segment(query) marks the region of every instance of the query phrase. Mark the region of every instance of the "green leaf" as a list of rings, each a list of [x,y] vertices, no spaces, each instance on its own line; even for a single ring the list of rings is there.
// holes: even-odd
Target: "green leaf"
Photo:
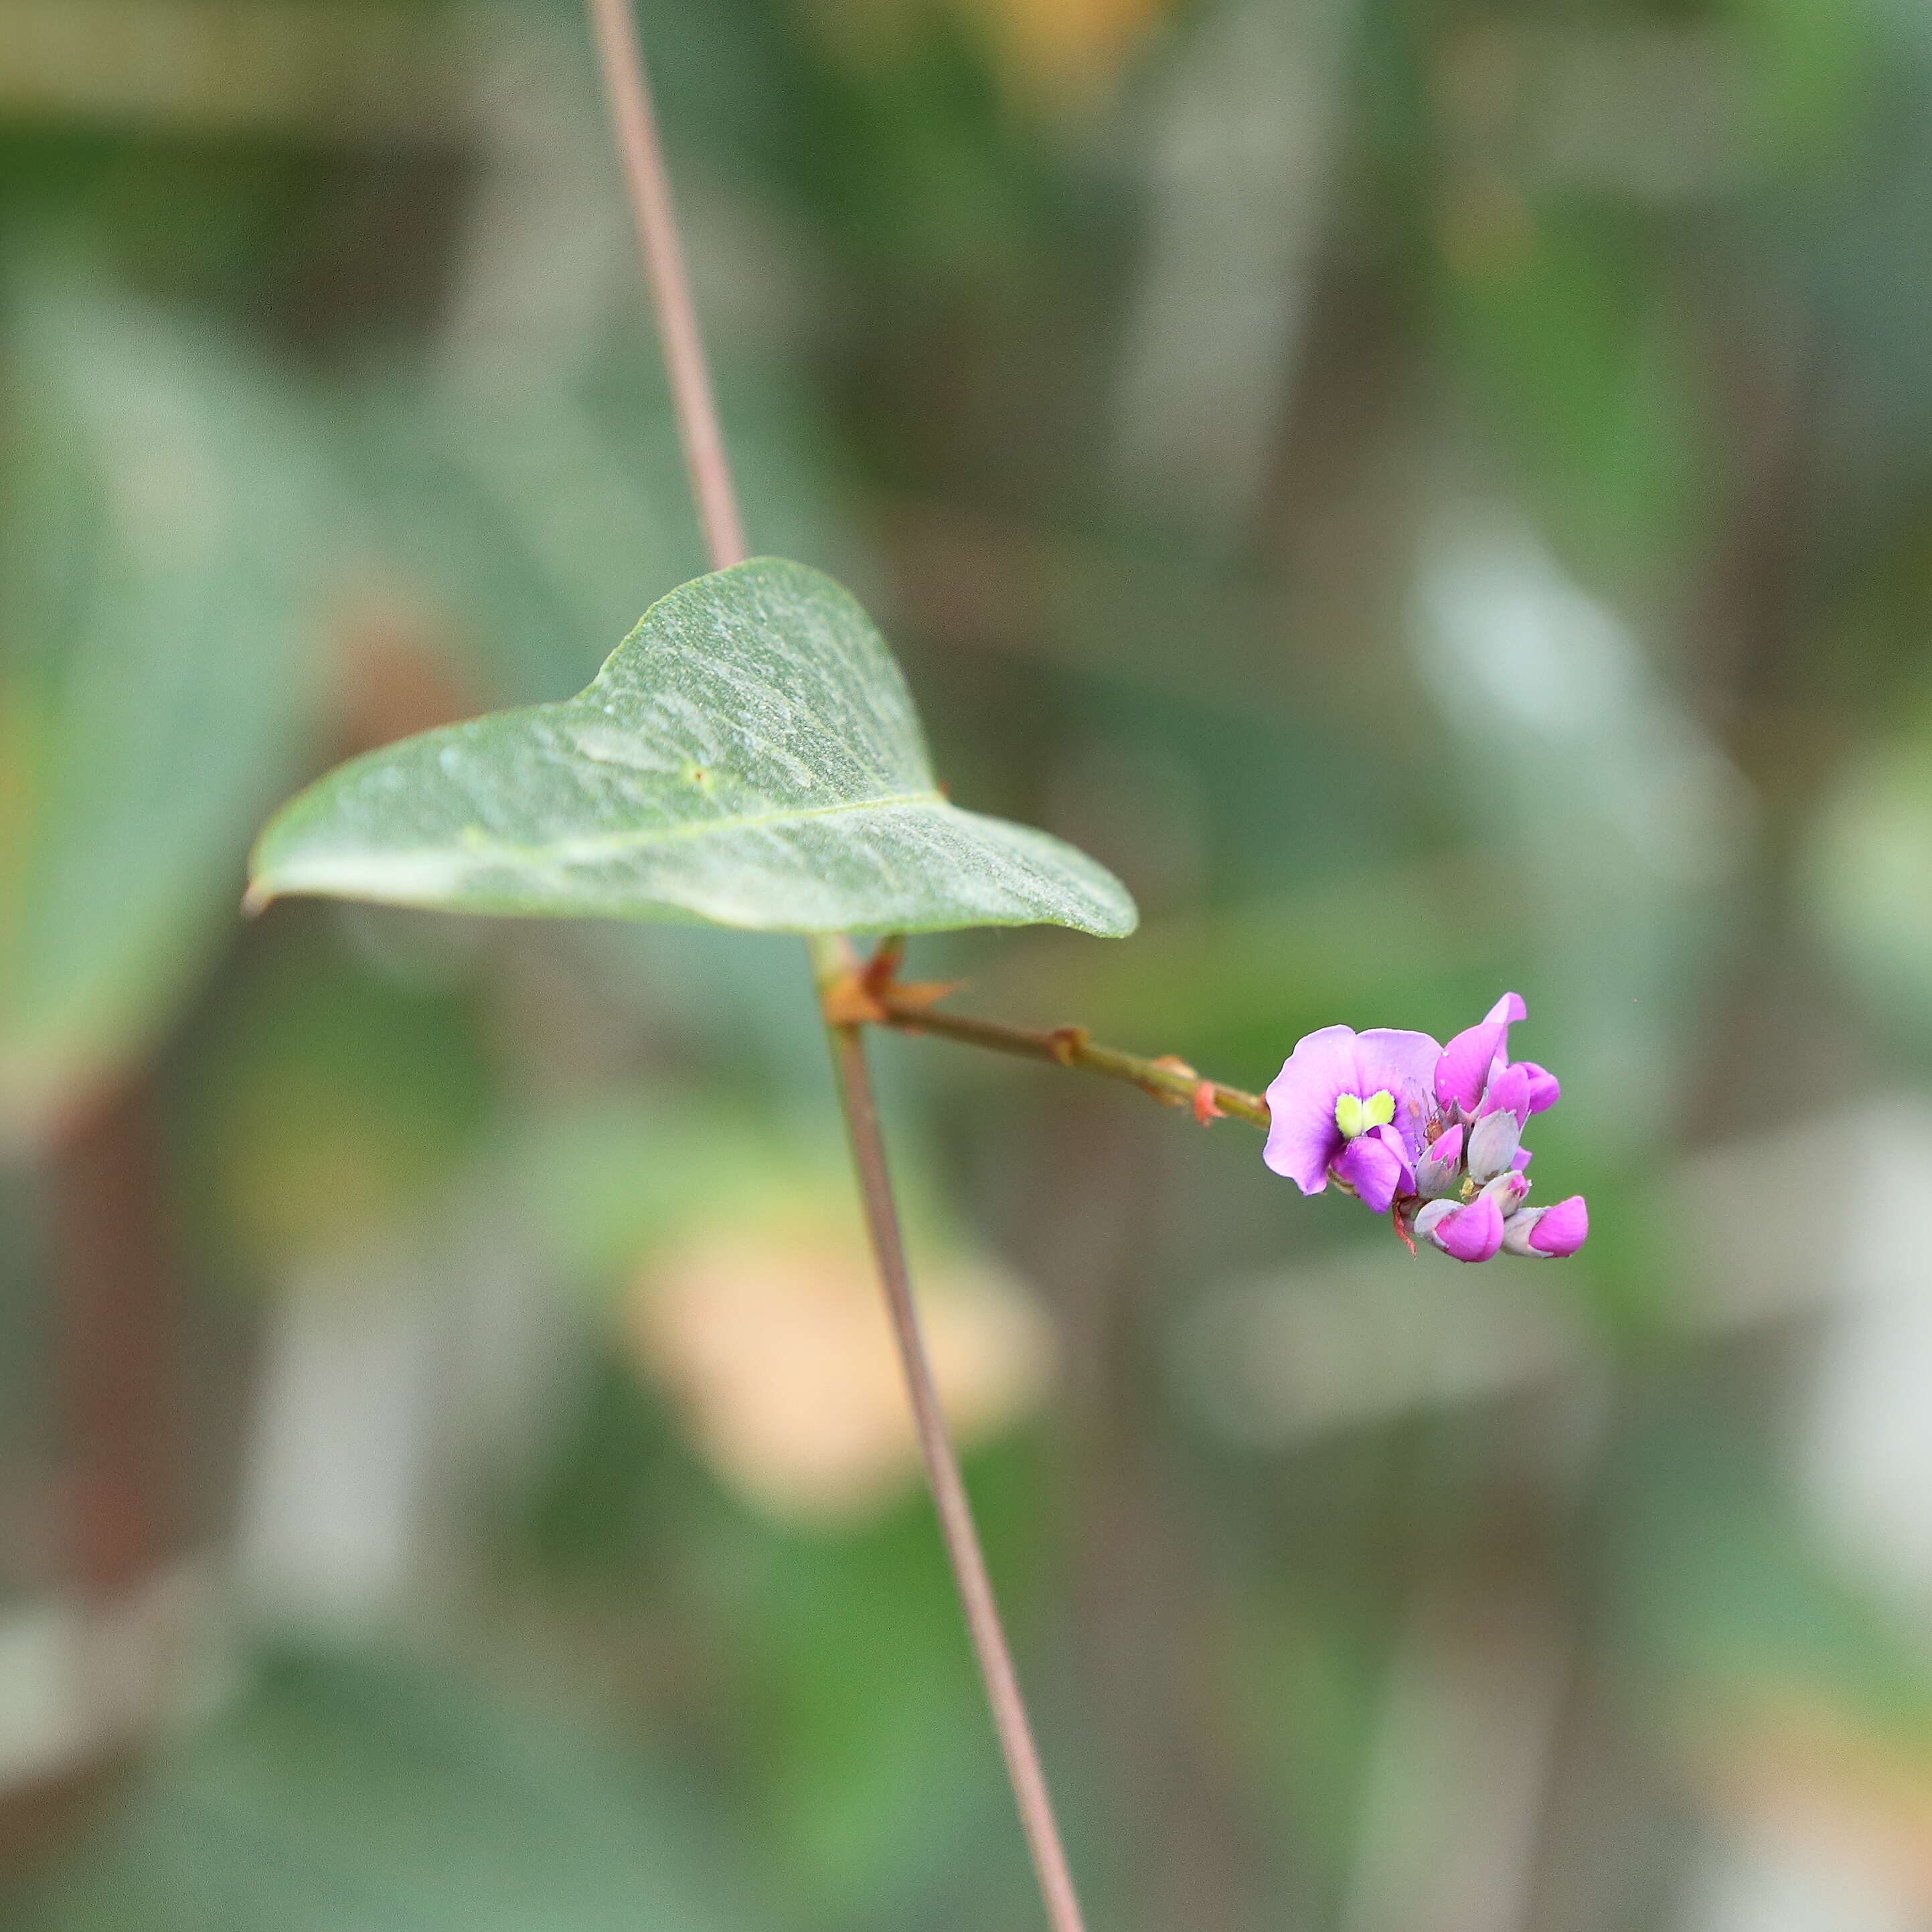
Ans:
[[[10,1932],[530,1932],[550,1928],[576,1932],[710,1932],[790,1923],[710,1816],[691,1802],[683,1767],[558,1722],[543,1708],[508,1702],[437,1666],[371,1654],[292,1654],[263,1658],[250,1691],[202,1732],[160,1756],[88,1840],[60,1862],[4,1919]]]
[[[33,269],[10,289],[3,326],[11,436],[0,570],[0,1146],[33,1146],[89,1088],[110,1078],[171,1024],[232,929],[234,889],[251,830],[300,770],[324,688],[315,624],[341,525],[341,505],[316,424],[296,387],[242,340],[188,316],[136,303],[86,279]]]
[[[622,331],[608,343],[601,332],[595,353],[530,355],[520,336],[476,366],[440,358],[372,362],[345,392],[340,446],[390,570],[449,617],[448,640],[464,652],[464,671],[482,680],[478,706],[554,701],[578,692],[647,603],[704,568],[704,552],[668,388]],[[836,508],[828,472],[838,437],[794,384],[721,352],[717,370],[735,479],[746,517],[780,554],[850,560],[855,542]]]
[[[256,1276],[278,1279],[310,1257],[365,1248],[398,1234],[434,1207],[454,1183],[490,1118],[494,1095],[488,1054],[471,1004],[449,987],[376,970],[341,944],[344,921],[292,925],[281,944],[256,948],[196,1030],[180,1085],[188,1134],[183,1170],[194,1178],[212,1245]]]
[[[906,684],[883,640],[854,599],[829,578],[794,562],[760,558],[688,583],[656,603],[585,692],[566,703],[499,713],[422,734],[350,763],[299,795],[270,822],[255,850],[250,902],[308,892],[469,913],[694,921],[768,932],[931,931],[1048,922],[1108,936],[1131,932],[1137,915],[1125,889],[1095,862],[1044,833],[954,808],[938,789]]]

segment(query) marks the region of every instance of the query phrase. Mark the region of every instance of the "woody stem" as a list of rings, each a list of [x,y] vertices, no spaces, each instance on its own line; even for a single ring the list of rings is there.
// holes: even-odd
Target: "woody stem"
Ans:
[[[926,1352],[910,1286],[861,1032],[856,1025],[827,1021],[833,1062],[871,1238],[886,1296],[939,1521],[1048,1918],[1054,1932],[1083,1932],[1082,1915],[1023,1696]],[[816,948],[821,976],[839,962],[833,948]]]
[[[1081,1912],[958,1462],[940,1406],[911,1290],[861,1036],[855,1026],[836,1020],[826,1005],[826,1028],[862,1202],[940,1523],[1052,1932],[1084,1932]],[[630,0],[586,0],[646,270],[690,482],[714,570],[742,561],[746,548],[654,118]],[[850,944],[836,935],[818,936],[810,944],[821,1002],[850,964]]]

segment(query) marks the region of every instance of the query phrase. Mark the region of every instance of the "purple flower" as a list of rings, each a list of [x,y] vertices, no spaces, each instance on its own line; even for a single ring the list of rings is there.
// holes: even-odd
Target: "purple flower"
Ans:
[[[1339,1024],[1304,1036],[1266,1093],[1271,1120],[1263,1158],[1270,1169],[1294,1180],[1305,1195],[1323,1192],[1330,1172],[1354,1142],[1372,1133],[1384,1154],[1364,1152],[1351,1162],[1359,1172],[1386,1174],[1386,1155],[1411,1162],[1423,1150],[1423,1102],[1442,1049],[1430,1036],[1418,1033],[1378,1028],[1360,1034]]]
[[[1526,1124],[1561,1096],[1558,1081],[1538,1064],[1508,1059],[1509,1029],[1527,1017],[1525,1002],[1513,992],[1504,994],[1481,1022],[1440,1046],[1427,1034],[1384,1029],[1356,1034],[1345,1026],[1329,1027],[1303,1037],[1266,1093],[1271,1118],[1264,1161],[1310,1194],[1323,1192],[1331,1177],[1377,1213],[1391,1213],[1399,1232],[1412,1230],[1460,1261],[1485,1261],[1500,1250],[1550,1258],[1574,1253],[1588,1234],[1587,1208],[1579,1196],[1547,1208],[1527,1208],[1528,1151],[1519,1144]]]

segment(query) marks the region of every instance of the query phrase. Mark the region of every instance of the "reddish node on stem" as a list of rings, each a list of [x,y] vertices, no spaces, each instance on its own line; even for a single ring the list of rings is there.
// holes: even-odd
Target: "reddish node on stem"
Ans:
[[[1072,1066],[1077,1064],[1078,1054],[1085,1048],[1090,1035],[1087,1028],[1077,1025],[1066,1025],[1053,1029],[1046,1037],[1055,1060],[1064,1066]]]
[[[1206,1127],[1213,1120],[1226,1117],[1218,1102],[1215,1083],[1210,1079],[1202,1079],[1195,1088],[1192,1103],[1194,1118],[1198,1124]]]
[[[895,983],[889,990],[892,1006],[898,1010],[925,1010],[962,989],[968,982],[963,980],[950,982],[922,982]]]
[[[1153,1066],[1192,1081],[1200,1078],[1196,1070],[1177,1056],[1168,1054],[1156,1057],[1149,1063]],[[1144,1090],[1162,1104],[1175,1107],[1187,1104],[1186,1097],[1165,1087],[1149,1082]],[[1196,1103],[1198,1118],[1198,1098]]]
[[[904,955],[904,937],[895,934],[882,940],[863,966],[851,976],[852,988],[835,988],[833,995],[851,1022],[889,1023],[893,1010],[916,1012],[930,1007],[964,986],[964,981],[901,982],[895,976]]]
[[[851,1026],[884,1023],[888,1017],[885,1007],[866,982],[866,975],[860,972],[845,972],[825,986],[821,994],[822,1010],[827,1021],[833,1024]]]
[[[892,988],[894,979],[904,956],[905,942],[902,935],[893,934],[881,940],[862,969],[860,976],[866,992],[880,1000]]]

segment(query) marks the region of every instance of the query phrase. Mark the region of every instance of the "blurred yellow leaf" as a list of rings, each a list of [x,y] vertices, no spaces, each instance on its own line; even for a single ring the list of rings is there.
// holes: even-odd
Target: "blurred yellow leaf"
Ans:
[[[950,13],[986,45],[1012,94],[1046,110],[1078,109],[1106,92],[1174,0],[836,0],[830,24],[836,38],[848,46],[862,45],[875,52],[880,43],[902,38],[936,14]]]
[[[1805,1688],[1768,1690],[1730,1719],[1697,1724],[1691,1754],[1702,1783],[1721,1808],[1771,1819],[1792,1830],[1837,1840],[1882,1867],[1926,1909],[1932,1909],[1932,1739],[1905,1736],[1882,1730]]]
[[[721,1480],[755,1508],[775,1516],[824,1523],[858,1521],[878,1514],[914,1481],[920,1464],[916,1436],[871,1257],[855,1227],[802,1214],[758,1227],[712,1224],[652,1262],[638,1279],[626,1314],[626,1336],[641,1367],[680,1397],[700,1449]],[[1034,1408],[1050,1378],[1052,1339],[1042,1313],[1014,1281],[983,1264],[956,1258],[919,1271],[920,1304],[934,1374],[954,1434],[967,1444],[997,1435]]]

